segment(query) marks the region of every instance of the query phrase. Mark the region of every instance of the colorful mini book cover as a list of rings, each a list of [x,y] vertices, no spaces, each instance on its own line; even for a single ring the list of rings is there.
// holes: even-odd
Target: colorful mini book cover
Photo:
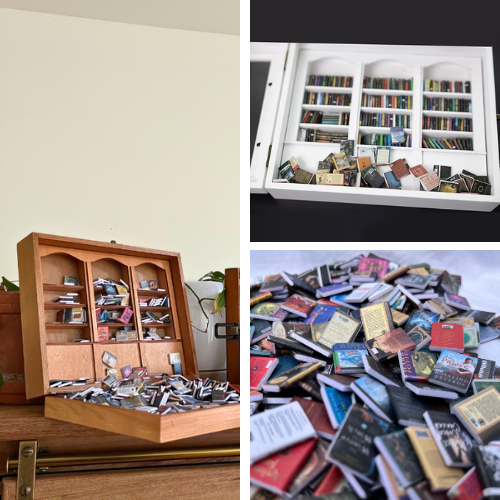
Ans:
[[[297,361],[293,355],[282,356],[278,357],[278,363],[274,369],[271,376],[270,380],[281,375],[285,372],[298,365]]]
[[[430,377],[429,382],[449,388],[462,393],[466,392],[473,378],[477,362],[475,358],[457,352],[444,350],[441,353]]]
[[[400,350],[413,350],[417,347],[414,342],[402,328],[398,328],[396,329],[366,341],[366,345],[372,355],[376,360],[381,362],[391,358],[396,357]]]
[[[493,445],[489,445],[487,446],[479,446],[473,449],[473,459],[476,464],[478,473],[483,489],[483,496],[491,500],[496,500],[500,492],[500,447]]]
[[[333,357],[335,369],[335,373],[357,373],[364,372],[364,366],[362,356],[364,354],[369,354],[364,343],[339,343],[333,345]]]
[[[386,274],[387,272],[389,262],[387,260],[362,257],[359,264],[358,272],[376,272],[378,277],[380,278]]]
[[[464,326],[464,349],[467,350],[473,349],[477,349],[479,344],[478,336],[478,332],[474,326],[468,327]]]
[[[494,387],[500,392],[500,380],[496,379],[479,379],[473,381],[473,385],[474,391],[476,394],[493,386]]]
[[[435,411],[428,411],[425,417],[428,425],[437,443],[438,439],[440,444],[438,447],[444,459],[448,466],[472,466],[472,461],[471,452],[475,442],[456,416],[450,413]]]
[[[427,311],[416,309],[411,314],[404,328],[407,333],[411,331],[415,326],[418,326],[424,330],[429,336],[431,333],[431,328],[433,323],[439,322],[440,314]]]
[[[366,410],[358,404],[354,404],[349,411],[341,427],[336,435],[329,451],[329,455],[332,461],[338,464],[346,466],[356,474],[366,478],[369,482],[373,482],[376,476],[376,471],[375,458],[378,454],[378,450],[373,442],[375,437],[389,433],[393,431],[394,426],[382,419],[373,415],[370,411]]]
[[[476,466],[469,470],[464,477],[460,480],[448,491],[449,495],[448,498],[455,500],[480,500],[483,496],[483,489]]]
[[[305,318],[310,314],[317,304],[316,301],[307,298],[303,296],[298,294],[294,294],[281,304],[281,308]]]
[[[467,317],[471,317],[475,320],[473,321],[486,325],[488,325],[491,320],[495,317],[495,313],[488,312],[476,310],[471,310],[467,315]]]
[[[390,159],[391,147],[389,146],[377,146],[376,151],[376,161],[377,165],[386,165],[390,163]]]
[[[272,330],[272,335],[275,337],[296,342],[296,341],[290,337],[294,333],[300,334],[309,332],[311,326],[303,323],[293,322],[286,322],[284,323],[273,323]],[[253,319],[251,322],[255,324]]]
[[[428,172],[422,164],[415,166],[410,168],[410,172],[416,177],[419,177],[428,173]]]
[[[270,321],[283,321],[289,313],[281,308],[281,304],[277,303],[264,302],[255,306],[250,312],[250,318],[264,319]]]
[[[430,172],[430,173],[423,176],[419,177],[420,182],[425,191],[431,191],[439,187],[440,183],[440,179],[439,178],[435,172]]]
[[[461,309],[468,310],[470,309],[470,306],[466,298],[453,294],[445,293],[444,297],[447,304],[453,307]]]
[[[383,383],[368,375],[356,379],[354,383],[367,395],[368,395],[373,402],[380,407],[387,416],[392,420],[394,420],[394,414],[393,410],[386,387]]]
[[[282,492],[287,490],[296,475],[301,469],[316,446],[317,438],[312,438],[274,454],[252,465],[250,469],[250,473],[251,481],[265,487],[268,486],[275,492]]]
[[[105,326],[98,326],[97,329],[97,338],[98,342],[108,341],[109,339],[109,327]]]
[[[343,150],[338,153],[334,154],[334,159],[335,165],[337,170],[341,170],[345,168],[349,168],[349,162],[346,154]]]
[[[406,487],[422,480],[426,477],[425,476],[418,459],[407,435],[405,430],[395,432],[377,437],[376,440],[376,445],[388,462],[394,466],[393,472],[403,487]]]
[[[260,292],[272,291],[276,291],[281,290],[286,287],[286,282],[280,274],[276,274],[274,275],[266,276],[260,288]]]
[[[404,132],[404,128],[400,126],[396,126],[398,127],[390,127],[391,139],[391,143],[396,144],[404,142],[405,138]]]
[[[354,154],[354,141],[352,140],[344,140],[340,142],[340,151],[346,153],[344,154],[348,157],[352,157]]]
[[[336,422],[339,427],[341,425],[349,409],[352,405],[352,397],[350,392],[342,392],[332,387],[326,386],[321,389],[326,395],[325,405],[329,405],[328,406],[333,414]]]
[[[314,268],[297,275],[301,279],[313,289],[315,290],[319,288],[321,286],[318,273],[318,268]]]
[[[413,341],[416,345],[416,351],[427,345],[431,341],[431,336],[423,329],[419,326],[414,326],[414,328],[408,332],[407,331],[408,335]]]
[[[400,189],[401,187],[401,182],[397,179],[395,175],[392,171],[387,171],[389,172],[384,172],[384,175],[388,188],[393,189]]]
[[[438,358],[437,354],[430,352],[417,351],[401,350],[399,353],[399,357],[402,375],[405,380],[419,382],[426,382],[431,374],[433,370]]]
[[[299,364],[283,373],[278,377],[274,378],[263,385],[264,390],[270,392],[278,392],[289,387],[307,377],[310,373],[314,373],[322,367],[321,361],[316,363],[311,362]]]
[[[481,358],[477,358],[477,362],[476,367],[474,374],[474,379],[493,379],[496,365],[494,361]]]
[[[479,337],[480,343],[484,343],[495,339],[499,337],[500,335],[500,330],[496,328],[493,328],[489,326],[479,325]]]
[[[353,342],[360,331],[362,326],[362,323],[349,315],[337,310],[322,333],[318,341],[325,345],[329,346],[330,351],[334,344],[343,343],[348,343]]]
[[[338,306],[318,304],[304,321],[305,324],[310,324],[325,323],[330,321],[333,315],[338,308]]]

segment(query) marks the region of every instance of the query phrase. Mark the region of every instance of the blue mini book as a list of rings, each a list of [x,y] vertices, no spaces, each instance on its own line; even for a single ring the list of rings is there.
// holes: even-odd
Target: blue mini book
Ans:
[[[395,417],[386,387],[385,385],[369,375],[356,379],[352,386],[353,390],[365,403],[375,413],[379,416],[394,421]]]
[[[304,323],[309,324],[325,323],[329,322],[332,317],[334,313],[338,308],[337,306],[331,306],[322,304],[318,304],[311,313],[304,321]]]
[[[278,363],[272,373],[272,379],[279,376],[290,369],[295,367],[298,363],[293,355],[282,356],[278,357]]]
[[[321,389],[321,394],[329,417],[333,428],[337,430],[342,423],[347,413],[352,405],[352,393],[348,392],[341,392],[332,387],[324,386]]]
[[[395,175],[392,171],[387,171],[389,172],[384,172],[384,176],[387,184],[390,189],[400,189],[401,187],[401,182],[397,179]]]
[[[440,314],[422,310],[415,309],[405,325],[404,329],[407,333],[411,331],[415,326],[419,326],[421,328],[430,335],[431,331],[432,323],[438,323],[440,319]]]

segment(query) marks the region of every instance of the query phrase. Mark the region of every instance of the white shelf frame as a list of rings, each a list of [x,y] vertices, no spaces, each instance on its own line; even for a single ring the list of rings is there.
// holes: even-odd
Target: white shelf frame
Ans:
[[[274,145],[265,186],[267,191],[275,198],[287,199],[326,201],[482,211],[490,211],[500,204],[500,180],[494,82],[492,49],[488,47],[379,46],[375,45],[290,44],[287,70],[289,83],[282,94],[277,117],[277,125],[273,141]],[[359,124],[360,103],[362,92],[413,95],[412,148],[392,148],[397,157],[406,157],[412,166],[420,163],[431,164],[456,165],[456,169],[468,168],[474,170],[473,166],[479,163],[486,172],[492,185],[492,195],[488,196],[427,192],[408,189],[397,190],[273,183],[273,178],[284,158],[294,155],[304,168],[313,171],[317,163],[331,152],[339,152],[339,145],[298,142],[296,136],[299,124],[293,112],[301,113],[308,61],[327,57],[344,58],[357,64],[352,91],[351,114],[348,137],[356,141]],[[422,135],[438,131],[423,132],[421,126],[423,113],[422,104],[422,96],[472,98],[473,130],[474,151],[437,150],[422,148]],[[415,65],[413,92],[361,88],[364,62],[372,62],[378,59],[403,60]],[[465,65],[471,70],[472,94],[423,92],[424,68],[437,63]],[[443,131],[452,137],[454,132]]]

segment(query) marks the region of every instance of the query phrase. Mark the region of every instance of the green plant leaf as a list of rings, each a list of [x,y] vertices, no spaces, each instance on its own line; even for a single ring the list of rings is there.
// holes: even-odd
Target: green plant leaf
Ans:
[[[224,288],[217,296],[214,303],[214,307],[213,310],[211,314],[214,314],[220,311],[225,305],[225,290]]]
[[[2,387],[3,383],[3,376],[0,372],[0,388]]]
[[[9,291],[19,291],[19,287],[5,278],[6,277],[2,277],[3,284],[6,290]]]
[[[211,271],[200,278],[199,281],[208,281],[219,282],[223,282],[225,278],[225,276],[223,273],[216,271],[215,272]]]

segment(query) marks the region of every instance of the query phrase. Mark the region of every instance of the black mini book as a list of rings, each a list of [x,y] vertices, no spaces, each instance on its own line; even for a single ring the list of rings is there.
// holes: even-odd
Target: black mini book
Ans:
[[[480,480],[483,487],[483,497],[492,497],[496,495],[500,495],[500,447],[494,445],[490,446],[476,446],[472,448],[472,460],[476,465]]]
[[[329,460],[337,465],[348,468],[352,473],[364,479],[372,485],[377,475],[376,471],[375,459],[378,454],[378,451],[374,443],[374,438],[391,432],[395,429],[393,425],[375,416],[358,404],[354,404],[350,409],[343,422],[340,428],[335,435],[328,453]]]
[[[271,322],[265,320],[253,318],[251,322],[255,329],[251,342],[254,343],[265,338],[271,334],[272,334],[272,327]]]
[[[474,379],[494,379],[495,365],[496,367],[495,361],[478,358],[476,368],[474,372]]]
[[[407,388],[399,387],[387,386],[387,390],[391,404],[397,419],[397,423],[402,426],[414,426],[425,427],[426,423],[423,415],[428,409],[428,405]]]
[[[424,415],[425,421],[431,433],[445,464],[449,467],[468,468],[472,467],[472,449],[475,444],[474,440],[455,415],[448,413],[432,411],[427,411]]]
[[[268,338],[269,341],[278,345],[281,347],[287,348],[291,351],[302,353],[308,355],[315,355],[315,351],[306,346],[295,341],[294,341],[271,335]]]
[[[290,286],[303,291],[310,294],[314,297],[316,296],[316,290],[304,280],[298,277],[284,271],[282,271],[281,274],[284,279],[288,284]]]
[[[387,463],[400,484],[404,488],[421,481],[425,479],[425,476],[418,459],[407,435],[405,430],[395,432],[375,438],[375,444]]]
[[[385,366],[385,364],[377,361],[368,355],[363,355],[363,362],[366,373],[376,379],[388,386],[402,387],[403,385],[400,377],[391,370]]]

